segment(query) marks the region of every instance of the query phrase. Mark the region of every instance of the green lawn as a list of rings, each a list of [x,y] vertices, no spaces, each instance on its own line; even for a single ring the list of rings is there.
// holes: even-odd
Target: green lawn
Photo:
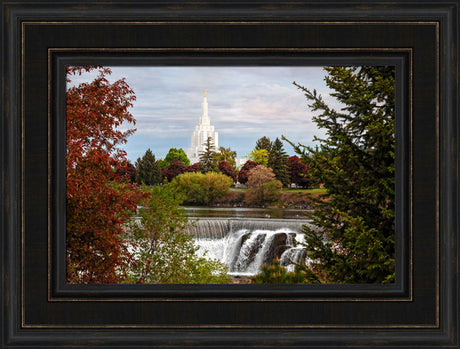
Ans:
[[[284,188],[283,187],[282,192],[291,193],[303,193],[310,194],[321,193],[325,193],[326,191],[326,189],[311,189],[291,188]],[[247,189],[245,188],[230,188],[230,191],[244,191]]]

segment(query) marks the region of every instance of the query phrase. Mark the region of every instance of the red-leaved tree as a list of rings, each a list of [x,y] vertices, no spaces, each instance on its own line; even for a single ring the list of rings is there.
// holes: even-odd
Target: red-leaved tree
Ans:
[[[166,177],[169,182],[173,179],[180,174],[187,172],[187,167],[180,161],[176,159],[175,158],[172,162],[166,169],[164,167],[161,171],[163,176]]]
[[[121,164],[121,168],[119,165],[116,169],[115,176],[115,178],[116,176],[118,181],[128,181],[131,183],[136,183],[137,169],[131,162],[127,161],[125,163]]]
[[[249,161],[246,161],[242,168],[240,170],[238,176],[238,182],[242,184],[245,184],[248,180],[250,170],[254,168],[258,165],[257,163],[251,160],[247,160]]]
[[[126,180],[126,176],[116,176],[116,170],[126,164],[126,153],[119,148],[136,129],[130,129],[123,131],[118,128],[123,122],[135,124],[135,120],[128,110],[135,99],[134,92],[123,79],[110,83],[106,77],[111,74],[110,69],[101,67],[67,67],[67,80],[70,84],[72,76],[96,70],[99,74],[93,81],[69,87],[66,96],[66,149],[66,223],[67,283],[117,283],[122,276],[122,267],[130,255],[121,242],[120,235],[124,233],[122,226],[136,209],[138,201],[142,195],[138,187]]]
[[[224,174],[228,176],[233,179],[233,182],[236,182],[237,178],[237,175],[234,169],[227,161],[223,160],[218,163],[218,165],[219,171]]]
[[[200,172],[200,165],[199,163],[195,163],[186,167],[186,172]]]
[[[301,162],[298,156],[292,156],[288,158],[288,163],[291,179],[291,183],[294,183],[299,186],[306,188],[311,185],[311,179],[308,174],[309,170],[309,166],[306,164]]]

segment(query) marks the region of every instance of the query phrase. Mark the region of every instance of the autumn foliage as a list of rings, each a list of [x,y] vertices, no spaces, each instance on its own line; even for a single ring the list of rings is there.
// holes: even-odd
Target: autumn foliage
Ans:
[[[135,183],[136,181],[137,173],[137,169],[131,162],[127,161],[125,163],[121,163],[119,167],[118,165],[116,169],[115,175],[116,176],[118,181],[128,181],[131,183]]]
[[[235,183],[237,179],[237,175],[234,169],[227,161],[223,160],[218,163],[218,167],[220,172],[228,176],[233,179],[233,180]]]
[[[278,179],[277,181],[273,170],[262,165],[258,165],[250,170],[248,180],[246,184],[248,189],[245,194],[245,203],[252,205],[268,205],[279,199],[281,192],[282,184]]]
[[[301,162],[298,156],[290,156],[289,159],[289,169],[291,182],[299,186],[304,188],[308,188],[311,184],[311,180],[309,176],[309,167],[306,163]]]
[[[248,160],[243,166],[240,170],[238,176],[238,182],[245,185],[248,180],[250,170],[257,166],[257,163],[251,160]]]
[[[176,159],[172,161],[172,163],[166,168],[162,168],[161,171],[162,175],[168,180],[168,182],[172,181],[175,177],[186,172],[187,172],[187,167],[180,161]]]
[[[200,165],[199,163],[195,163],[191,165],[186,168],[186,172],[199,172],[200,170]]]
[[[67,80],[69,84],[72,76],[96,70],[99,75],[91,82],[69,87],[66,96],[66,172],[66,223],[67,283],[117,283],[122,274],[120,268],[123,264],[123,259],[130,255],[118,237],[123,233],[122,226],[136,209],[138,201],[142,195],[137,186],[130,183],[127,176],[116,175],[117,169],[126,167],[126,153],[118,148],[136,130],[130,129],[123,131],[117,128],[124,122],[135,124],[135,120],[128,110],[135,99],[134,92],[123,79],[110,83],[106,77],[111,74],[110,69],[99,67],[67,67]]]

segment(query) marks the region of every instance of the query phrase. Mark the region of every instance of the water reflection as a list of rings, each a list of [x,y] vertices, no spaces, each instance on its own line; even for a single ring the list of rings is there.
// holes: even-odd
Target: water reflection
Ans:
[[[295,209],[271,208],[240,208],[242,207],[233,208],[200,207],[192,206],[184,206],[186,216],[200,218],[208,217],[217,218],[219,217],[224,218],[259,218],[290,219],[306,219],[307,210]]]

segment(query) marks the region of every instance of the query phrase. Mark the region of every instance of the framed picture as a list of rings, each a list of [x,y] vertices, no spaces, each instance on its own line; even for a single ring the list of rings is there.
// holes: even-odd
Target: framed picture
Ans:
[[[24,3],[15,1],[3,4],[2,154],[2,347],[14,347],[238,347],[409,347],[459,347],[458,266],[458,125],[457,121],[458,35],[458,1],[429,4],[425,2],[318,3],[305,1],[295,3],[147,2]],[[143,174],[143,161],[150,156],[157,167],[157,178]],[[296,179],[291,176],[300,165],[306,171]]]

